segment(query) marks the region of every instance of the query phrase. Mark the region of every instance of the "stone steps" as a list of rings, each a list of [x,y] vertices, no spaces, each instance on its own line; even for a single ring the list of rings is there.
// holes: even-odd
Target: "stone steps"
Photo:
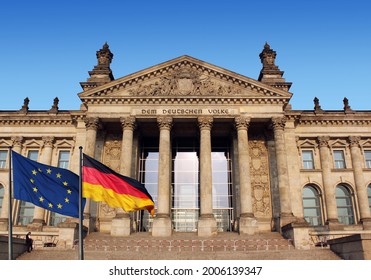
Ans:
[[[341,259],[327,248],[314,248],[310,250],[299,250],[295,249],[290,240],[286,240],[279,233],[267,233],[250,236],[244,236],[233,233],[218,234],[217,236],[210,238],[201,238],[194,234],[175,234],[168,238],[158,238],[150,236],[148,233],[142,233],[134,234],[128,237],[113,237],[108,234],[100,233],[90,233],[84,241],[84,259],[89,260],[203,260],[304,260],[337,260]],[[31,253],[25,253],[17,259],[24,260],[28,259],[41,260],[76,260],[79,258],[78,249],[78,245],[73,250],[62,250],[57,247],[51,248],[43,248],[39,250],[35,250]]]

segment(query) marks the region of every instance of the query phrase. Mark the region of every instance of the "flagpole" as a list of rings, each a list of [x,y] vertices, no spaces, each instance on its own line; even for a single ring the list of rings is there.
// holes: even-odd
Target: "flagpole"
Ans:
[[[80,146],[79,149],[80,150],[79,157],[79,256],[80,260],[84,260],[83,241],[83,210],[84,210],[82,206],[83,205],[82,188],[82,159],[83,161],[82,155],[83,157],[82,150],[82,146]]]
[[[12,148],[13,147],[9,146],[9,184],[8,199],[9,197],[8,210],[8,259],[11,260],[13,259],[13,233],[12,214],[12,170],[11,172],[12,163],[11,161],[12,157],[11,152],[12,154]]]

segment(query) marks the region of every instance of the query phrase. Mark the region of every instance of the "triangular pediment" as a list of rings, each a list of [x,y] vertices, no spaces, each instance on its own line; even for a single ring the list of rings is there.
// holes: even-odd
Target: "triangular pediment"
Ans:
[[[263,99],[270,99],[275,100],[275,103],[287,103],[293,94],[283,90],[271,87],[258,81],[225,69],[202,61],[189,56],[182,56],[115,80],[104,85],[84,91],[78,95],[84,103],[91,103],[95,100],[112,100],[131,99],[147,97],[154,98],[167,98],[171,97],[182,98],[202,98],[206,97],[221,98],[242,98],[254,100]]]

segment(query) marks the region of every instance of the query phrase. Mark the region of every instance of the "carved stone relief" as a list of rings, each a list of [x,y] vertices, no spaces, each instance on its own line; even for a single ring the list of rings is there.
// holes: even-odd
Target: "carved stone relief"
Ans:
[[[267,148],[265,144],[265,139],[257,137],[249,140],[249,152],[251,160],[250,169],[252,191],[253,205],[253,209],[255,217],[271,217],[271,197],[270,193],[269,170],[268,153]]]
[[[103,150],[104,152],[103,156],[103,160],[104,164],[111,168],[113,170],[119,173],[120,171],[120,166],[121,146],[122,144],[121,135],[117,135],[107,134]],[[113,218],[116,214],[116,210],[105,203],[101,202],[99,209],[99,216],[102,218]]]

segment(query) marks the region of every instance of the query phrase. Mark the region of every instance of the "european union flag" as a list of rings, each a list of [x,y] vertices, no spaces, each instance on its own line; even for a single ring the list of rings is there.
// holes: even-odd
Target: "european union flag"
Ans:
[[[28,201],[42,208],[64,215],[79,218],[79,176],[72,172],[66,169],[50,166],[36,162],[20,155],[12,150],[13,169],[14,199]],[[83,199],[83,208],[87,199]]]

